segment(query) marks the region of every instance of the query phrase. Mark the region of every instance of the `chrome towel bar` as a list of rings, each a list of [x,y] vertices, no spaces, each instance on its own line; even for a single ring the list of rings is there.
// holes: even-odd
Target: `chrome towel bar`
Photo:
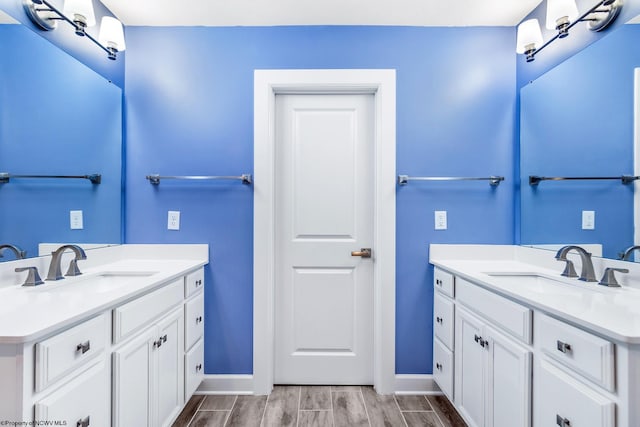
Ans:
[[[499,185],[502,180],[503,182],[505,178],[501,176],[479,177],[412,177],[405,175],[398,175],[398,185],[406,185],[410,181],[466,181],[468,180],[489,181],[490,185],[495,186]]]
[[[625,175],[614,177],[553,177],[547,177],[531,175],[529,178],[529,184],[533,186],[537,185],[542,181],[558,181],[581,180],[620,180],[622,184],[629,184],[636,180],[640,179],[640,176],[635,176]]]
[[[93,184],[101,184],[101,174],[79,175],[17,175],[6,173],[0,173],[0,183],[9,183],[11,178],[17,178],[21,179],[26,178],[67,179],[85,179],[89,180]]]
[[[243,184],[247,185],[252,184],[252,174],[245,174],[238,176],[162,176],[155,174],[151,175],[147,175],[146,178],[154,185],[159,185],[161,180],[165,179],[188,180],[241,180]]]

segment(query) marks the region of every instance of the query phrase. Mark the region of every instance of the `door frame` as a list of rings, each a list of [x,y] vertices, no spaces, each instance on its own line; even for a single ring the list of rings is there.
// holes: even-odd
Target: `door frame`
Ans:
[[[395,70],[379,70],[361,69],[333,70],[254,70],[254,192],[253,353],[253,372],[254,394],[264,395],[271,393],[274,379],[275,299],[275,97],[279,94],[307,94],[311,93],[342,94],[365,93],[374,95],[374,239],[373,243],[374,259],[374,387],[379,394],[389,394],[395,392],[395,312],[396,148],[396,81]]]

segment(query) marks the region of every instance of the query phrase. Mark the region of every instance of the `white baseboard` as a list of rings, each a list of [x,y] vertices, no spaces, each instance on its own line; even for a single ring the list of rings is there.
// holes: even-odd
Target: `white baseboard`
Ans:
[[[237,394],[246,395],[254,393],[254,386],[253,375],[248,374],[246,375],[234,374],[232,375],[205,375],[203,380],[195,394],[201,395],[206,394]]]
[[[249,395],[254,393],[254,386],[253,375],[206,375],[195,394],[203,395],[206,394],[236,394]],[[395,394],[443,394],[433,379],[433,375],[421,374],[397,374],[395,377]]]
[[[396,374],[395,379],[395,393],[400,395],[403,394],[443,394],[433,379],[433,375],[423,374]]]

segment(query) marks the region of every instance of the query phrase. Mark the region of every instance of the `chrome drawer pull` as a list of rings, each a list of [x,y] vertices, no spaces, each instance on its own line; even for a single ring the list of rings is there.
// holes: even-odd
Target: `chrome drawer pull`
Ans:
[[[165,335],[158,338],[158,340],[153,342],[153,346],[158,348],[162,346],[163,343],[167,341],[167,336],[165,333]]]
[[[86,342],[78,344],[76,348],[76,351],[79,352],[80,350],[81,354],[84,354],[90,350],[90,341],[86,341]]]
[[[561,415],[556,415],[556,423],[558,426],[565,427],[570,427],[571,425],[570,420],[560,416]]]
[[[77,427],[89,427],[90,425],[90,416],[87,416],[86,418],[78,420],[76,426]]]
[[[563,353],[567,353],[571,351],[571,345],[558,340],[557,343],[557,350]]]

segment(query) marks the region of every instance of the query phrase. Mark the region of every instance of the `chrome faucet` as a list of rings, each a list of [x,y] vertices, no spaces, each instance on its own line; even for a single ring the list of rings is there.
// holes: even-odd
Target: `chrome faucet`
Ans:
[[[2,252],[3,250],[8,249],[14,252],[16,259],[25,259],[26,257],[26,251],[21,250],[21,249],[14,245],[8,244],[0,244],[0,258],[3,257]]]
[[[576,250],[580,256],[581,260],[582,268],[579,280],[590,282],[597,282],[591,257],[591,253],[587,252],[583,247],[572,245],[568,245],[559,249],[555,257],[559,261],[566,261],[566,267],[562,274],[563,276],[570,277],[576,277],[577,275],[571,261],[566,258],[567,254],[572,250]]]
[[[620,255],[620,260],[626,261],[630,259],[631,255],[634,250],[640,250],[640,245],[635,245],[628,248],[621,254]]]
[[[52,258],[46,280],[59,280],[64,279],[61,272],[61,259],[64,252],[68,249],[74,250],[75,258],[70,262],[69,267],[65,275],[68,276],[76,276],[82,274],[77,265],[77,260],[86,260],[86,255],[84,250],[80,246],[72,244],[62,246],[52,253]]]

